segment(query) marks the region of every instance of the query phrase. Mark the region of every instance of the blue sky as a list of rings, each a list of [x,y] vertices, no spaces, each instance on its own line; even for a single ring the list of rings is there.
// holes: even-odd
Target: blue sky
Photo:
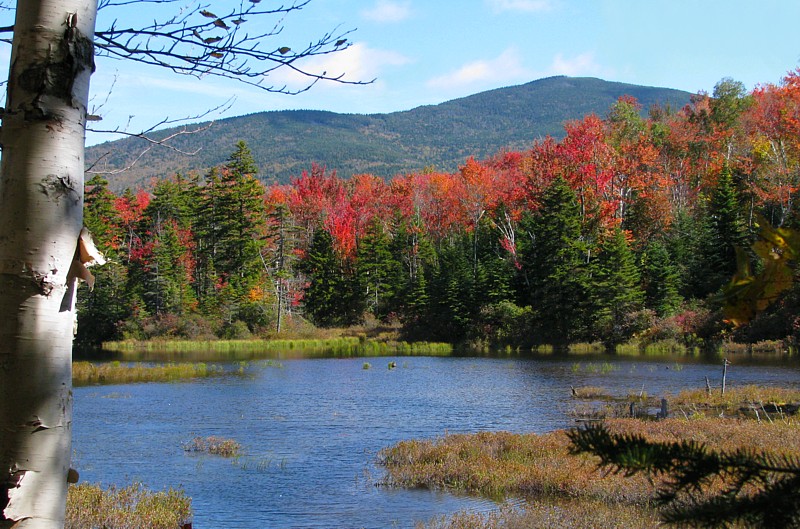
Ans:
[[[344,73],[349,80],[377,80],[369,86],[320,84],[301,96],[275,95],[230,81],[208,78],[200,80],[119,61],[101,61],[92,80],[95,106],[101,106],[102,128],[128,127],[130,131],[146,128],[166,117],[174,119],[199,114],[235,96],[233,104],[222,117],[282,109],[319,109],[350,113],[392,112],[445,101],[490,89],[518,84],[553,75],[588,76],[636,84],[711,92],[718,81],[726,76],[743,82],[749,90],[760,83],[778,83],[786,72],[800,66],[800,0],[312,0],[303,10],[286,17],[284,39],[303,44],[335,28],[355,30],[349,37],[354,46],[345,51],[322,59],[325,71]],[[275,73],[275,84],[295,81],[288,75]],[[116,138],[91,134],[87,140],[92,143]],[[225,11],[223,0],[212,4],[217,12]]]

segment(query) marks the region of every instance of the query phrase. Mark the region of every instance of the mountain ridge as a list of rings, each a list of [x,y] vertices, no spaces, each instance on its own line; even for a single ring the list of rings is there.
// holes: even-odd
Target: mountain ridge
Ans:
[[[396,112],[373,114],[342,113],[320,110],[287,110],[258,112],[218,120],[206,131],[176,137],[169,145],[186,152],[201,149],[196,156],[182,156],[167,148],[152,148],[128,170],[108,177],[112,189],[146,187],[149,179],[179,173],[206,172],[209,168],[224,163],[239,139],[247,142],[260,169],[259,177],[266,182],[287,182],[317,163],[345,177],[360,173],[369,173],[386,178],[431,167],[441,171],[454,171],[469,157],[484,158],[505,149],[522,150],[545,136],[563,137],[563,124],[591,113],[605,115],[613,103],[623,95],[635,96],[645,110],[655,104],[679,108],[689,102],[690,93],[674,89],[627,84],[586,77],[555,76],[509,87],[493,89],[433,105],[426,105]],[[145,140],[133,137],[87,147],[87,165],[100,161],[92,171],[117,170],[131,164],[147,145]],[[154,137],[163,137],[180,128],[159,130]]]

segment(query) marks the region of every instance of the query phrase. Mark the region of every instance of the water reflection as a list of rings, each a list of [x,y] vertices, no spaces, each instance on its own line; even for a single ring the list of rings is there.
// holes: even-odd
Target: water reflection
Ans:
[[[181,485],[193,500],[196,528],[289,527],[412,527],[416,521],[465,508],[484,511],[494,508],[490,501],[425,491],[388,490],[374,485],[382,471],[373,464],[378,450],[404,439],[489,430],[542,432],[570,426],[570,386],[602,386],[619,395],[644,390],[652,396],[703,386],[706,375],[715,381],[722,372],[717,363],[596,358],[538,359],[442,358],[367,358],[373,367],[363,370],[364,359],[283,360],[279,363],[250,363],[251,377],[231,377],[180,383],[75,388],[74,450],[83,481],[122,484],[138,479],[154,489]],[[798,366],[748,366],[735,364],[728,370],[729,385],[753,383],[800,386]],[[184,452],[180,447],[194,436],[234,437],[243,447],[244,455],[235,461]],[[387,369],[389,361],[397,362],[397,369]]]

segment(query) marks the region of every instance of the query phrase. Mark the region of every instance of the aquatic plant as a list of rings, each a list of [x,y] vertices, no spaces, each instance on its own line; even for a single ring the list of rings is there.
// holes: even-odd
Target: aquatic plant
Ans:
[[[382,451],[378,459],[387,471],[382,485],[407,488],[425,488],[481,494],[490,497],[521,497],[546,501],[555,495],[581,501],[605,502],[611,521],[619,506],[641,508],[651,519],[658,514],[653,508],[659,477],[652,481],[640,474],[627,479],[623,475],[597,471],[595,458],[586,454],[569,454],[569,442],[566,430],[544,434],[515,434],[507,432],[447,435],[433,440],[416,440],[404,441]],[[766,453],[779,457],[796,455],[800,440],[800,424],[793,422],[758,422],[751,420],[704,418],[699,420],[668,419],[660,421],[643,421],[632,419],[610,419],[603,422],[611,432],[638,435],[654,442],[668,442],[692,439],[715,450],[728,451],[756,446]],[[556,523],[544,526],[563,526]]]
[[[138,529],[142,528],[155,529],[180,529],[191,526],[192,513],[191,500],[182,490],[170,489],[160,492],[149,491],[142,483],[136,482],[123,488],[112,485],[105,489],[96,484],[85,484],[71,485],[68,490],[65,529]]]
[[[504,503],[499,509],[485,513],[469,511],[461,511],[449,516],[442,516],[416,525],[416,529],[511,529],[556,527],[560,529],[649,529],[659,527],[659,519],[653,510],[637,506],[613,505],[604,502],[584,499],[574,500],[566,498],[546,497],[527,504],[515,502]]]
[[[159,353],[173,356],[184,355],[194,357],[204,355],[214,358],[230,360],[237,360],[259,358],[293,358],[338,357],[417,356],[448,356],[453,354],[453,346],[447,343],[390,341],[372,340],[361,337],[337,337],[324,339],[228,340],[196,341],[171,340],[130,341],[105,342],[102,349],[127,355],[138,355],[144,353]]]
[[[195,437],[189,442],[184,444],[183,449],[188,452],[198,452],[207,453],[224,457],[237,457],[240,453],[241,449],[241,445],[233,439],[225,438],[213,436],[207,437]]]
[[[163,382],[223,375],[224,371],[221,367],[202,363],[171,363],[160,365],[152,365],[140,363],[121,363],[117,361],[109,363],[94,363],[82,361],[72,363],[73,375],[73,385],[80,386],[99,384],[117,384],[147,382]]]

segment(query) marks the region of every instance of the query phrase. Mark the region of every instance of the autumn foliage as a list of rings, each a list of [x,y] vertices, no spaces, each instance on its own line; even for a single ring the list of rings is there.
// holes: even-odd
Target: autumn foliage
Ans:
[[[565,124],[563,138],[538,138],[526,151],[500,152],[485,160],[468,159],[452,174],[431,168],[386,179],[366,173],[342,180],[326,165],[315,165],[285,185],[266,186],[253,177],[257,171],[242,141],[228,164],[201,176],[163,178],[150,191],[128,191],[115,197],[102,179],[93,179],[87,191],[87,223],[119,265],[99,274],[126,300],[112,312],[117,319],[104,338],[126,335],[148,337],[167,316],[180,321],[165,331],[177,335],[246,335],[271,332],[283,316],[301,318],[307,305],[325,324],[348,325],[369,317],[400,322],[409,333],[438,339],[535,343],[548,318],[570,313],[572,340],[606,341],[611,328],[619,340],[669,338],[698,342],[717,339],[731,331],[721,316],[719,294],[736,268],[733,245],[746,248],[758,235],[760,222],[787,229],[798,226],[798,189],[800,185],[800,69],[789,73],[778,85],[765,84],[746,94],[741,84],[724,78],[711,94],[697,94],[684,109],[643,108],[631,97],[620,98],[604,116],[592,115]],[[762,321],[746,332],[772,337],[796,336],[800,322]],[[557,287],[568,279],[576,297],[548,300],[550,315],[541,313],[536,285]],[[610,294],[597,278],[626,286],[624,311],[610,309],[601,298]],[[669,319],[698,310],[709,316],[690,330],[670,326]],[[83,304],[82,321],[103,312],[101,295],[91,294]],[[543,249],[560,254],[565,247],[572,253],[556,265],[540,266]],[[547,196],[559,181],[567,184],[561,196],[575,208],[547,202]],[[623,271],[609,257],[612,251],[630,261]],[[775,303],[784,309],[800,296],[791,293]]]

